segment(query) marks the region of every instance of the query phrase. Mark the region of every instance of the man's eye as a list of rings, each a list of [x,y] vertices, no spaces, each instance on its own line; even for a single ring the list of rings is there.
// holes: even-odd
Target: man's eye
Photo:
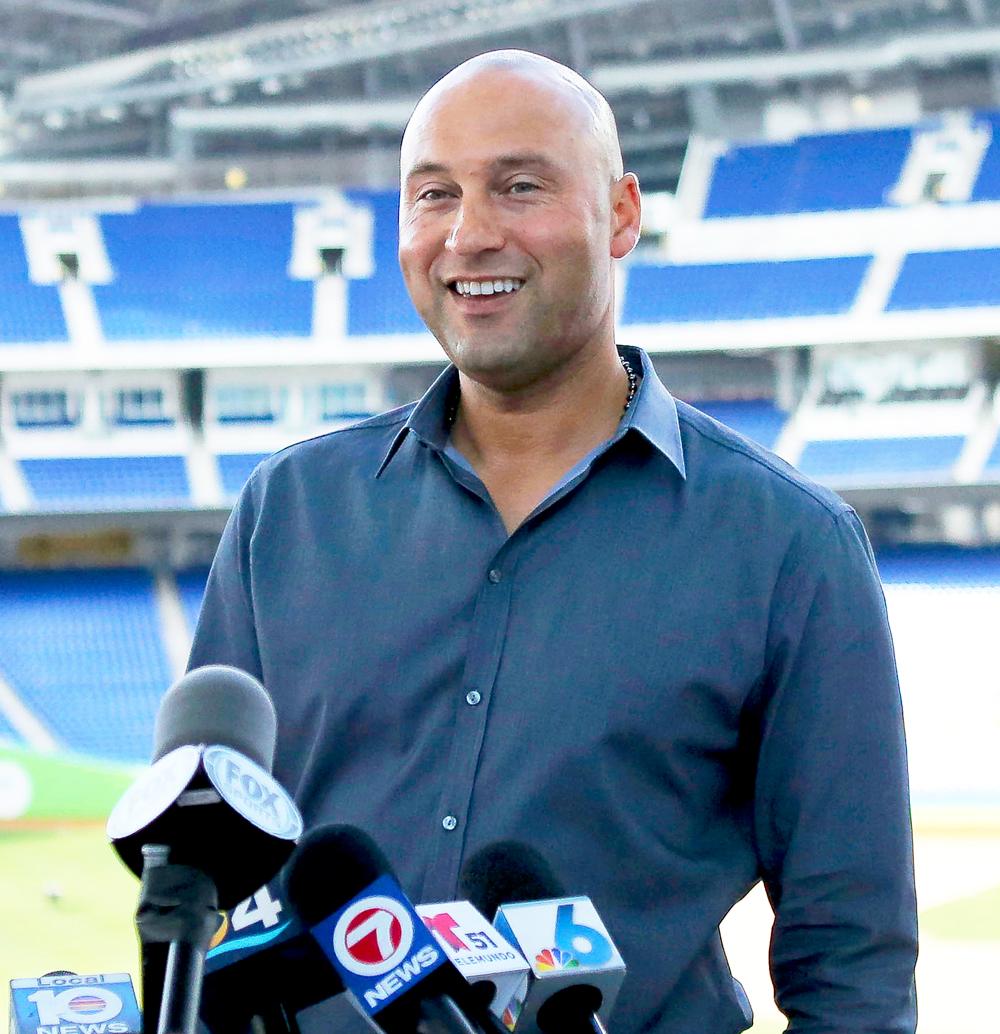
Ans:
[[[538,185],[530,181],[517,181],[512,183],[509,189],[511,193],[525,193],[534,191],[538,189]]]
[[[434,188],[430,188],[419,193],[417,196],[417,201],[435,201],[440,200],[448,196],[446,192],[440,189]]]

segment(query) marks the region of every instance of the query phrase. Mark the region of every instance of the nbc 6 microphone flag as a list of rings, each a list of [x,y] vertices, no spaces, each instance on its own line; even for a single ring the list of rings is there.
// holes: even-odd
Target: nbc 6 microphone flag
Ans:
[[[496,929],[518,948],[528,963],[536,980],[564,984],[585,983],[598,989],[603,997],[599,1015],[605,1022],[612,1009],[626,971],[625,964],[590,899],[582,896],[501,905],[494,922]],[[521,1021],[530,1023],[534,1017],[525,1015]]]

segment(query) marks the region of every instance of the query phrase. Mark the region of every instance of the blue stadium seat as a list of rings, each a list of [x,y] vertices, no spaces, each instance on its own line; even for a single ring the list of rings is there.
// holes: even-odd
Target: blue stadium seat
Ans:
[[[6,719],[2,713],[0,713],[0,744],[23,744],[23,739],[10,724]],[[0,672],[2,672],[2,663],[0,663]]]
[[[1000,306],[1000,248],[912,253],[906,256],[886,307],[889,311],[991,306]]]
[[[17,215],[0,215],[0,313],[0,343],[24,343],[67,342],[68,334],[57,286],[35,284],[30,281],[26,256]]]
[[[871,260],[870,256],[832,258],[775,262],[749,262],[722,264],[664,265],[632,264],[628,271],[622,315],[623,325],[788,317],[845,313],[851,308]]]
[[[426,334],[427,330],[411,303],[397,262],[399,196],[396,191],[389,192],[348,194],[349,200],[368,205],[372,209],[374,218],[373,240],[374,276],[368,279],[348,280],[348,333],[353,336],[415,333]]]
[[[976,112],[976,123],[989,129],[992,134],[992,139],[984,155],[977,178],[970,195],[970,200],[975,201],[1000,200],[1000,112]]]
[[[189,507],[192,502],[184,456],[137,456],[25,459],[19,462],[38,508],[44,510],[99,510]]]
[[[972,548],[946,545],[902,545],[878,550],[877,560],[881,578],[886,584],[932,584],[967,587],[1000,587],[1000,547]]]
[[[82,754],[135,762],[147,760],[151,752],[153,720],[159,699],[170,683],[170,672],[160,635],[151,574],[136,570],[109,571],[0,572],[0,669],[24,702],[69,749]]]
[[[254,453],[252,454],[221,454],[217,456],[219,474],[225,496],[234,497],[238,494],[256,466],[267,457],[267,453]]]
[[[717,159],[704,211],[705,218],[761,215],[876,208],[886,204],[887,192],[897,183],[913,137],[910,129],[882,129],[877,130],[805,136],[789,143],[735,145]]]
[[[176,572],[176,582],[179,596],[191,633],[195,629],[205,590],[209,569],[208,567],[198,567]]]
[[[983,474],[992,478],[996,478],[1000,479],[1000,433],[997,438],[988,456],[985,464]]]
[[[294,206],[288,202],[263,204],[145,205],[133,213],[101,215],[104,238],[116,280],[93,288],[105,335],[110,340],[180,340],[208,337],[310,336],[311,332],[313,283],[288,279],[287,267],[291,253]]]
[[[807,475],[818,479],[831,478],[864,482],[877,477],[890,479],[894,477],[945,478],[958,458],[965,441],[963,436],[925,437],[811,441],[806,443],[797,465]]]
[[[756,400],[708,400],[691,402],[696,408],[768,449],[773,449],[789,415],[778,408],[772,400],[764,399]]]

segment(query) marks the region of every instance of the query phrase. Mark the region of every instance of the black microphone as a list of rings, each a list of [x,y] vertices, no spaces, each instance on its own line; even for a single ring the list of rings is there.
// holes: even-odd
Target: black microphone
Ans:
[[[534,974],[516,1029],[548,1034],[606,1034],[602,1017],[610,1012],[625,975],[625,965],[588,897],[567,897],[558,878],[543,857],[532,848],[513,840],[490,845],[471,857],[462,871],[461,890],[487,917],[493,915],[496,928],[522,952]]]
[[[206,958],[200,1017],[212,1034],[247,1034],[258,1019],[267,1034],[300,1034],[296,1016],[301,1011],[342,993],[345,985],[309,931],[291,907],[276,879],[232,910],[223,913]]]
[[[161,1034],[193,1034],[196,1025],[205,954],[218,921],[218,907],[232,907],[273,876],[290,854],[303,825],[294,802],[270,774],[276,738],[275,708],[260,683],[244,671],[215,664],[188,673],[165,694],[155,722],[153,763],[122,796],[108,820],[107,831],[121,860],[142,879],[136,923],[143,952],[143,995],[146,1029],[158,1029]]]
[[[285,881],[287,898],[338,971],[357,1009],[386,1034],[473,1034],[502,1030],[445,955],[400,887],[386,858],[367,834],[351,826],[325,826],[307,833],[287,870]]]

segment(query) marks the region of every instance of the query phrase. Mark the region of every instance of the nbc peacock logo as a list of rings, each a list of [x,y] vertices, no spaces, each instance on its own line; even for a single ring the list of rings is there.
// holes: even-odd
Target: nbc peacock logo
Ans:
[[[536,967],[538,971],[543,972],[559,969],[577,968],[580,964],[577,958],[569,952],[558,947],[544,949],[535,956]]]

